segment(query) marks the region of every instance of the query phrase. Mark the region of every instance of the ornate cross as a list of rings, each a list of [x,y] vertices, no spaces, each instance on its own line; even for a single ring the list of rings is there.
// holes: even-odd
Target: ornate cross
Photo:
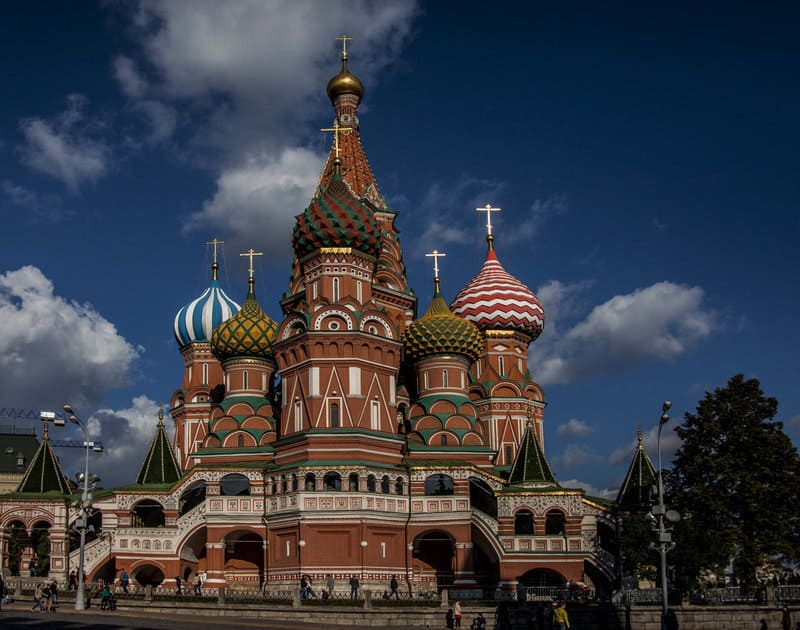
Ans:
[[[439,251],[435,249],[432,253],[425,254],[426,257],[430,257],[434,258],[434,277],[437,281],[439,279],[439,275],[438,258],[447,256],[446,254]]]
[[[348,37],[345,33],[345,35],[336,38],[337,41],[342,41],[343,48],[342,49],[342,59],[345,60],[347,59],[346,42],[348,41],[352,41],[352,37]]]
[[[487,203],[485,207],[477,208],[476,207],[476,211],[481,212],[486,212],[487,216],[487,222],[486,226],[488,231],[488,235],[492,237],[491,213],[496,212],[500,212],[502,208],[496,208]]]
[[[63,420],[64,419],[57,418],[55,412],[43,411],[40,414],[40,419],[43,423],[43,440],[49,440],[48,429],[51,422],[56,425],[57,421],[61,421],[62,423],[58,424],[58,426],[63,426]]]
[[[332,128],[323,128],[319,131],[326,132],[333,132],[334,136],[334,142],[335,156],[338,160],[339,156],[339,134],[344,133],[348,133],[352,131],[352,128],[346,127],[340,127],[337,120],[335,120]]]
[[[261,256],[264,254],[261,252],[256,252],[251,248],[245,253],[240,253],[240,257],[249,257],[249,277],[252,281],[254,272],[253,265],[253,258],[256,256]]]

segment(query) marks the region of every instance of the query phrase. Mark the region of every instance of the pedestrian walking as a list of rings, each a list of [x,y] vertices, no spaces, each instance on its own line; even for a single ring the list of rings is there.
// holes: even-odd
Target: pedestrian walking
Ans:
[[[354,573],[349,581],[349,583],[351,590],[350,595],[350,599],[357,599],[359,594],[360,584],[358,577]]]
[[[332,597],[334,592],[335,585],[335,581],[332,574],[327,574],[326,581],[326,585],[327,591],[330,597]]]
[[[121,571],[119,580],[122,589],[124,593],[128,594],[129,576],[127,572],[124,568]]]
[[[176,593],[178,596],[182,595],[182,580],[179,575],[175,577],[176,589]]]
[[[54,579],[50,585],[50,610],[55,612],[58,604],[57,588],[57,583]]]
[[[37,584],[34,589],[33,596],[34,605],[32,606],[31,611],[39,609],[39,612],[44,612],[43,604],[42,600],[43,596],[43,592],[41,584]]]
[[[461,629],[462,610],[461,606],[460,601],[456,601],[454,605],[454,628]]]
[[[394,596],[396,600],[399,600],[398,583],[396,577],[397,576],[393,574],[389,584],[390,590],[389,597]]]
[[[194,584],[194,594],[197,598],[202,596],[202,580],[200,575],[198,574],[195,579]]]
[[[553,617],[554,628],[557,630],[566,630],[570,628],[569,618],[566,610],[564,602],[559,601],[556,605]]]

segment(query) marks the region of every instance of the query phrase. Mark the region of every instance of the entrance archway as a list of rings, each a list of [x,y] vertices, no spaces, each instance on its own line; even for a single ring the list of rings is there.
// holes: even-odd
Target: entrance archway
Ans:
[[[264,564],[263,538],[254,532],[241,530],[233,532],[225,536],[225,560],[224,567],[226,579],[229,585],[252,586],[261,586]]]
[[[415,573],[419,576],[419,580],[425,585],[438,589],[452,585],[454,576],[453,564],[455,553],[455,542],[452,536],[446,532],[439,530],[435,530],[417,536],[413,542],[413,556]]]
[[[562,588],[566,582],[566,578],[556,571],[548,568],[537,568],[527,572],[518,579],[520,586],[531,587],[541,587]]]
[[[142,586],[151,585],[155,587],[162,583],[164,580],[164,573],[159,567],[152,565],[143,565],[134,569],[132,576],[135,581]]]

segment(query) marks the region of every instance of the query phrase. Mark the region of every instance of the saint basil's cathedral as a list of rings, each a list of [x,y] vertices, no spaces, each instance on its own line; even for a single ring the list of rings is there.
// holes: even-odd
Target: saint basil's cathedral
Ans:
[[[294,254],[288,286],[281,299],[282,321],[271,320],[260,305],[251,249],[247,291],[241,307],[219,287],[216,238],[210,286],[175,315],[174,331],[184,366],[182,381],[170,400],[175,439],[169,442],[162,413],[134,484],[117,489],[95,491],[92,521],[100,535],[86,545],[85,572],[90,578],[112,579],[124,568],[137,583],[172,585],[174,575],[190,580],[201,574],[206,586],[286,591],[306,573],[321,584],[329,574],[342,586],[355,574],[363,587],[383,591],[393,575],[408,593],[430,592],[445,587],[465,598],[488,589],[514,591],[523,586],[558,586],[579,580],[605,591],[616,581],[611,503],[559,485],[547,461],[543,447],[544,393],[531,376],[527,350],[544,329],[544,309],[532,291],[502,267],[491,230],[491,205],[487,208],[487,253],[482,267],[449,305],[440,292],[439,252],[433,251],[435,273],[424,314],[417,319],[417,298],[408,285],[395,213],[382,196],[360,140],[358,108],[364,94],[362,82],[348,70],[346,50],[340,71],[326,86],[335,111],[332,148],[313,199],[295,221],[292,236]],[[76,515],[69,504],[76,489],[65,480],[46,431],[15,492],[0,496],[0,555],[4,572],[27,567],[34,547],[12,541],[45,528],[49,537],[49,575],[62,579],[79,564],[69,532]],[[619,497],[641,493],[654,472],[640,443]]]

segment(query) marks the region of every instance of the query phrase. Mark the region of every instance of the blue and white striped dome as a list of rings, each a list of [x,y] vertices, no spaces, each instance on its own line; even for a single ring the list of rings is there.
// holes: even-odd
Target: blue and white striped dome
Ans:
[[[174,333],[177,341],[181,347],[190,343],[201,342],[208,342],[215,328],[240,310],[240,306],[226,295],[214,277],[209,287],[203,294],[182,308],[177,314],[174,321]]]

